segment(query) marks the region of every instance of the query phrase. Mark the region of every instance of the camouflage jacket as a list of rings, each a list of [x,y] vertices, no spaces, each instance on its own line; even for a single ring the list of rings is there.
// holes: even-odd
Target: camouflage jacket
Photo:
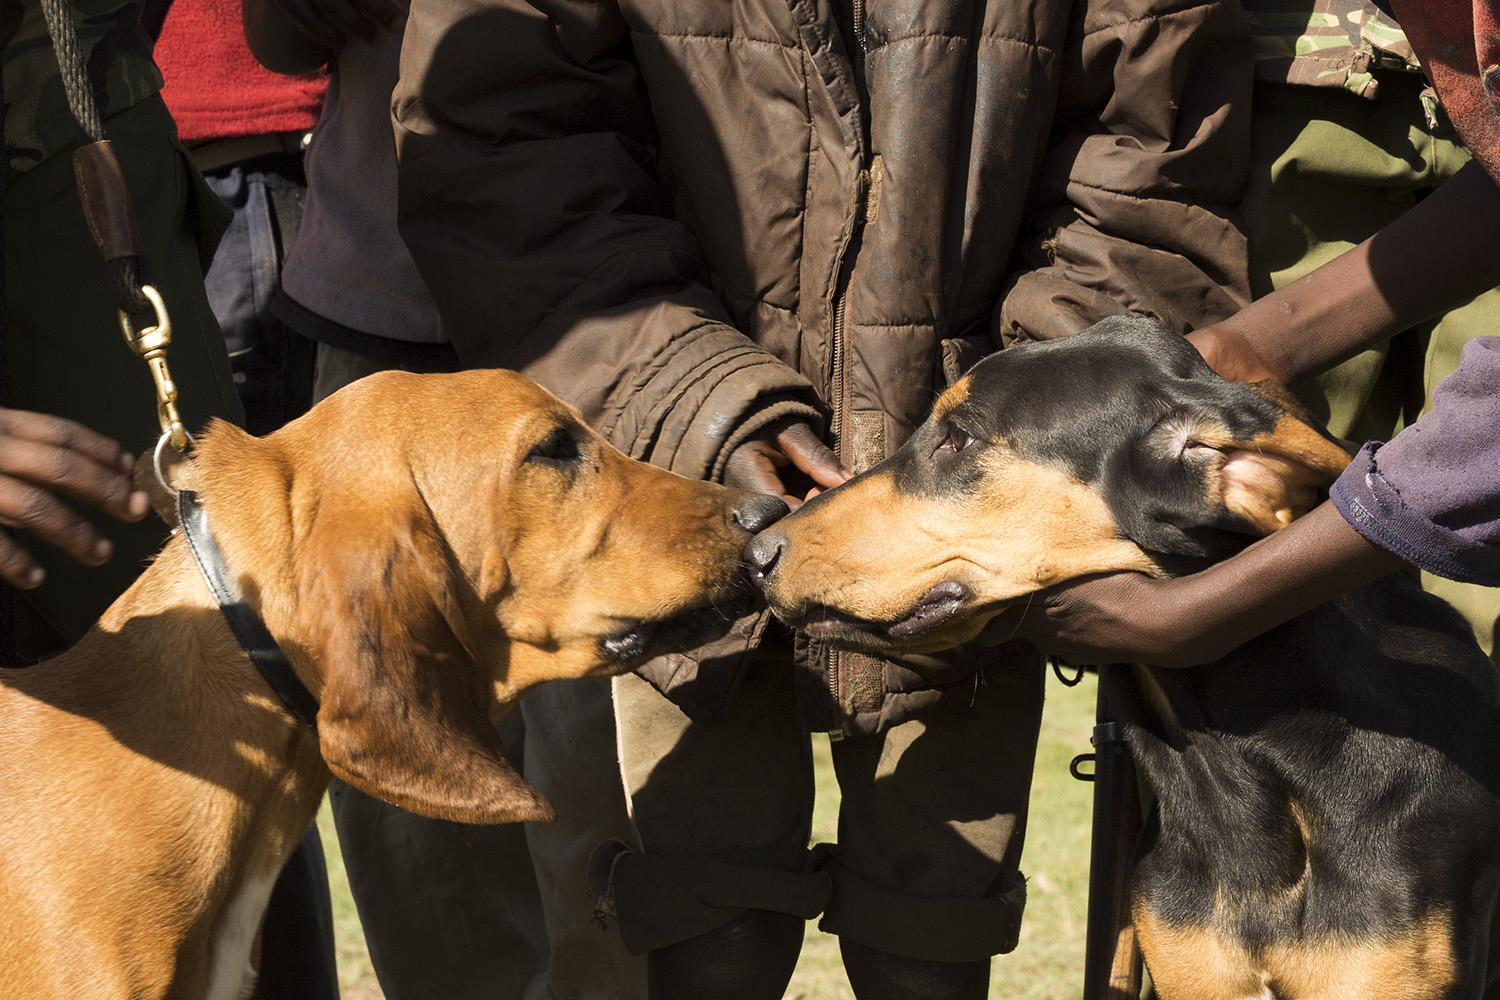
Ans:
[[[0,41],[3,45],[3,90],[5,117],[5,161],[8,182],[77,140],[82,134],[68,106],[60,71],[46,27],[39,0],[0,0]],[[131,107],[158,92],[164,82],[151,56],[152,42],[140,23],[142,0],[71,0],[85,63],[106,117]]]
[[[1243,0],[1254,38],[1257,78],[1262,81],[1319,86],[1337,86],[1372,100],[1378,92],[1378,82],[1372,70],[1380,68],[1420,72],[1419,64],[1402,30],[1369,0]]]

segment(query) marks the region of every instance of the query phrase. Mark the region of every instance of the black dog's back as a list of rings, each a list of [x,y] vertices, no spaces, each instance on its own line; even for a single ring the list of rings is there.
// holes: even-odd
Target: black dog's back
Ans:
[[[1468,625],[1452,608],[1399,575],[1366,586],[1247,644],[1220,663],[1184,671],[1143,670],[1124,710],[1128,741],[1158,801],[1141,849],[1133,890],[1136,924],[1149,939],[1157,980],[1182,982],[1182,972],[1162,967],[1193,951],[1197,962],[1218,961],[1223,978],[1271,989],[1269,996],[1480,997],[1487,974],[1493,904],[1500,884],[1500,674],[1473,641]]]

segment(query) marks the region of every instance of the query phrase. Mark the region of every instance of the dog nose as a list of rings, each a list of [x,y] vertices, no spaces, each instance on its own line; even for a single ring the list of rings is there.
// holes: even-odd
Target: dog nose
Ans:
[[[786,544],[785,538],[771,532],[762,532],[751,539],[744,551],[744,559],[747,564],[749,577],[756,586],[763,589],[781,556]]]
[[[790,512],[788,505],[779,497],[763,494],[753,494],[734,504],[729,513],[732,521],[752,534],[760,532]]]

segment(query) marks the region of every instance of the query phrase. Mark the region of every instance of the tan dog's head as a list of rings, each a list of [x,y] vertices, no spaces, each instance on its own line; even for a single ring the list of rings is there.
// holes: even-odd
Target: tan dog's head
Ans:
[[[931,417],[897,453],[868,472],[824,494],[758,536],[746,552],[752,571],[776,614],[791,625],[829,643],[865,650],[937,651],[973,639],[996,613],[1036,590],[1087,574],[1127,569],[1167,576],[1207,564],[1286,524],[1318,502],[1321,490],[1349,461],[1346,450],[1314,425],[1284,389],[1227,382],[1214,373],[1186,340],[1146,320],[1120,318],[1102,323],[1072,338],[1013,348],[984,360],[939,399]]]
[[[258,441],[222,424],[200,443],[194,471],[221,545],[235,567],[283,565],[284,589],[258,575],[242,581],[320,699],[319,728],[322,755],[335,775],[370,794],[422,815],[474,823],[551,819],[551,808],[505,761],[493,723],[528,689],[547,680],[618,673],[659,652],[682,651],[727,628],[751,591],[741,578],[740,553],[752,534],[786,511],[780,500],[689,480],[626,458],[586,426],[574,410],[520,375],[499,370],[447,375],[381,374],[340,391],[288,426]]]

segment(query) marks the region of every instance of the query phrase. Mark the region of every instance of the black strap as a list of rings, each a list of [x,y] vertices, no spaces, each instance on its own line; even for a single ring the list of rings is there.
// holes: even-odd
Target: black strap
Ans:
[[[178,512],[182,532],[198,566],[230,628],[262,676],[280,698],[284,705],[298,720],[315,729],[319,704],[296,675],[291,664],[259,616],[244,600],[238,589],[230,579],[225,561],[209,530],[206,512],[193,491],[181,490],[178,494]]]

